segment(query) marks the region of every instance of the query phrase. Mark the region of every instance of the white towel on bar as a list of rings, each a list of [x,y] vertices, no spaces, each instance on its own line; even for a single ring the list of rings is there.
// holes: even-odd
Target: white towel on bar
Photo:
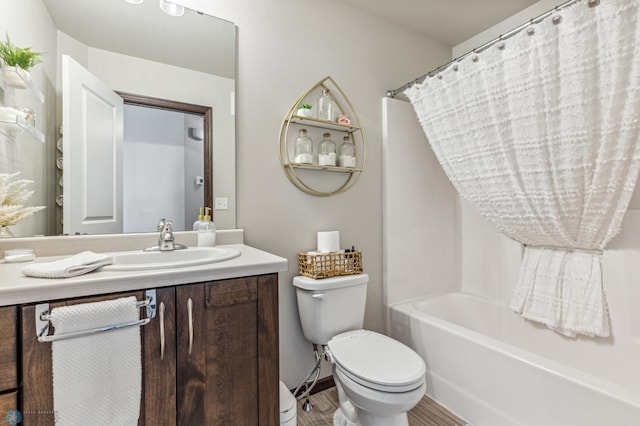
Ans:
[[[140,327],[134,326],[114,331],[97,333],[92,335],[53,341],[52,348],[53,386],[56,426],[97,425],[136,425],[139,417],[142,386],[141,346]],[[136,297],[126,297],[120,299],[55,308],[51,312],[51,322],[55,329],[55,335],[135,321],[139,319],[139,310],[136,306]]]
[[[27,266],[22,269],[22,273],[27,276],[42,278],[65,278],[77,276],[91,272],[99,268],[113,263],[113,255],[109,254],[101,254],[88,251],[86,251],[66,258],[51,262],[34,263]]]

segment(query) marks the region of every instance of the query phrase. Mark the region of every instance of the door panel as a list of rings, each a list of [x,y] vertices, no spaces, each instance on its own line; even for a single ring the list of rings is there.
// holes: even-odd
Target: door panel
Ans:
[[[122,165],[123,161],[123,99],[69,56],[62,55],[63,114],[63,180],[64,186],[63,231],[68,234],[79,233],[122,233],[123,195]]]

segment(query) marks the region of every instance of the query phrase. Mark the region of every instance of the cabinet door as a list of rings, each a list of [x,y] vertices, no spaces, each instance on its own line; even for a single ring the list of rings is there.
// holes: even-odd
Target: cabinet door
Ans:
[[[206,405],[212,420],[218,425],[258,425],[258,354],[257,343],[258,337],[257,322],[257,278],[251,277],[222,281],[206,284],[205,291],[207,345],[206,350],[206,378],[207,384]]]
[[[157,289],[156,296],[156,318],[142,329],[143,349],[143,416],[144,424],[151,426],[176,425],[176,334],[175,287]]]
[[[260,277],[240,278],[187,286],[177,287],[178,346],[178,424],[239,425],[278,424],[278,375],[277,364],[278,352],[277,329],[277,276],[273,275],[265,281]],[[265,301],[259,297],[264,283]]]
[[[201,284],[180,286],[176,288],[176,314],[177,340],[176,344],[177,364],[177,425],[197,425],[214,424],[206,422],[206,409],[204,402],[206,386],[205,353],[206,343],[204,294],[205,285]]]
[[[0,328],[0,392],[17,388],[17,308],[14,306],[0,308],[0,324],[3,324]],[[18,409],[15,405],[12,409]],[[0,410],[0,416],[4,413]]]
[[[258,376],[259,398],[259,424],[269,426],[279,426],[279,329],[278,288],[278,274],[273,274],[258,276],[258,298],[257,315],[258,337]]]
[[[55,414],[53,402],[51,343],[38,342],[35,327],[35,305],[28,305],[21,308],[22,326],[21,330],[22,348],[22,410],[23,424],[49,426],[55,423]],[[139,300],[144,300],[144,291],[89,297],[50,303],[50,309],[62,306],[100,301],[129,296],[134,296]],[[140,415],[138,425],[144,425],[144,416]],[[144,413],[145,403],[144,398],[141,402],[141,412]],[[143,395],[145,392],[145,382],[143,376]],[[145,327],[150,327],[154,323],[153,321]],[[143,366],[145,365],[143,351]]]

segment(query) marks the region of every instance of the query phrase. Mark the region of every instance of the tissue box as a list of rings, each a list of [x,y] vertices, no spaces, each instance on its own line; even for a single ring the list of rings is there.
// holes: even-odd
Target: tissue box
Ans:
[[[363,272],[362,263],[362,252],[357,250],[356,251],[331,253],[303,252],[299,253],[299,271],[300,275],[307,276],[315,279],[346,275],[359,274]]]

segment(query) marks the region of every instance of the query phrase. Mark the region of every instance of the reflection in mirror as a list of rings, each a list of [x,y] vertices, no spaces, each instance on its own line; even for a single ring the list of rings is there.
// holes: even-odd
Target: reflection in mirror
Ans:
[[[149,221],[154,212],[163,211],[166,217],[172,218],[175,231],[192,230],[193,214],[203,206],[211,206],[212,202],[210,157],[211,147],[210,127],[211,123],[211,108],[183,103],[168,103],[160,100],[120,93],[124,100],[123,195],[123,232],[148,232],[153,224]]]
[[[162,173],[166,183],[157,185],[175,187],[177,181],[184,181],[184,187],[195,186],[199,176],[206,180],[201,187],[210,186],[209,198],[227,198],[228,210],[214,210],[214,220],[219,229],[235,228],[235,114],[234,110],[236,29],[232,23],[189,10],[181,17],[169,17],[160,10],[156,1],[148,1],[135,6],[122,0],[25,0],[8,4],[0,17],[0,33],[8,33],[15,42],[45,52],[43,62],[32,71],[33,82],[44,92],[45,103],[40,105],[26,90],[7,94],[0,87],[0,105],[20,105],[35,110],[37,119],[36,128],[45,135],[45,144],[30,140],[27,136],[12,144],[0,138],[0,173],[20,171],[22,178],[33,180],[35,192],[30,204],[48,207],[12,229],[16,236],[53,235],[63,233],[64,206],[69,205],[67,189],[64,185],[64,166],[61,170],[55,163],[58,158],[68,156],[57,148],[66,146],[68,134],[61,135],[62,111],[62,55],[69,55],[113,91],[210,108],[211,124],[201,130],[211,139],[211,148],[207,158],[210,164],[206,173],[204,155],[198,163],[200,170],[187,166],[195,172],[195,177],[169,177],[159,163],[156,173]],[[180,222],[187,231],[196,218],[197,210],[183,205],[178,213],[168,211],[165,203],[158,211],[133,206],[132,227],[124,226],[119,230],[98,232],[154,232],[158,219],[164,217]],[[184,116],[184,142],[196,141],[200,133],[191,113]],[[129,187],[128,178],[119,174],[115,178],[124,181],[123,199],[136,199],[135,194],[141,191]],[[91,203],[78,207],[81,216],[96,210]],[[135,167],[128,167],[126,157],[124,162],[135,182]],[[64,190],[64,200],[60,208],[55,201]],[[159,128],[164,119],[154,119],[152,127]],[[154,195],[158,201],[164,196],[161,188]],[[167,148],[155,148],[155,152],[166,154]],[[190,198],[186,189],[178,198]],[[130,201],[123,201],[125,213]]]

